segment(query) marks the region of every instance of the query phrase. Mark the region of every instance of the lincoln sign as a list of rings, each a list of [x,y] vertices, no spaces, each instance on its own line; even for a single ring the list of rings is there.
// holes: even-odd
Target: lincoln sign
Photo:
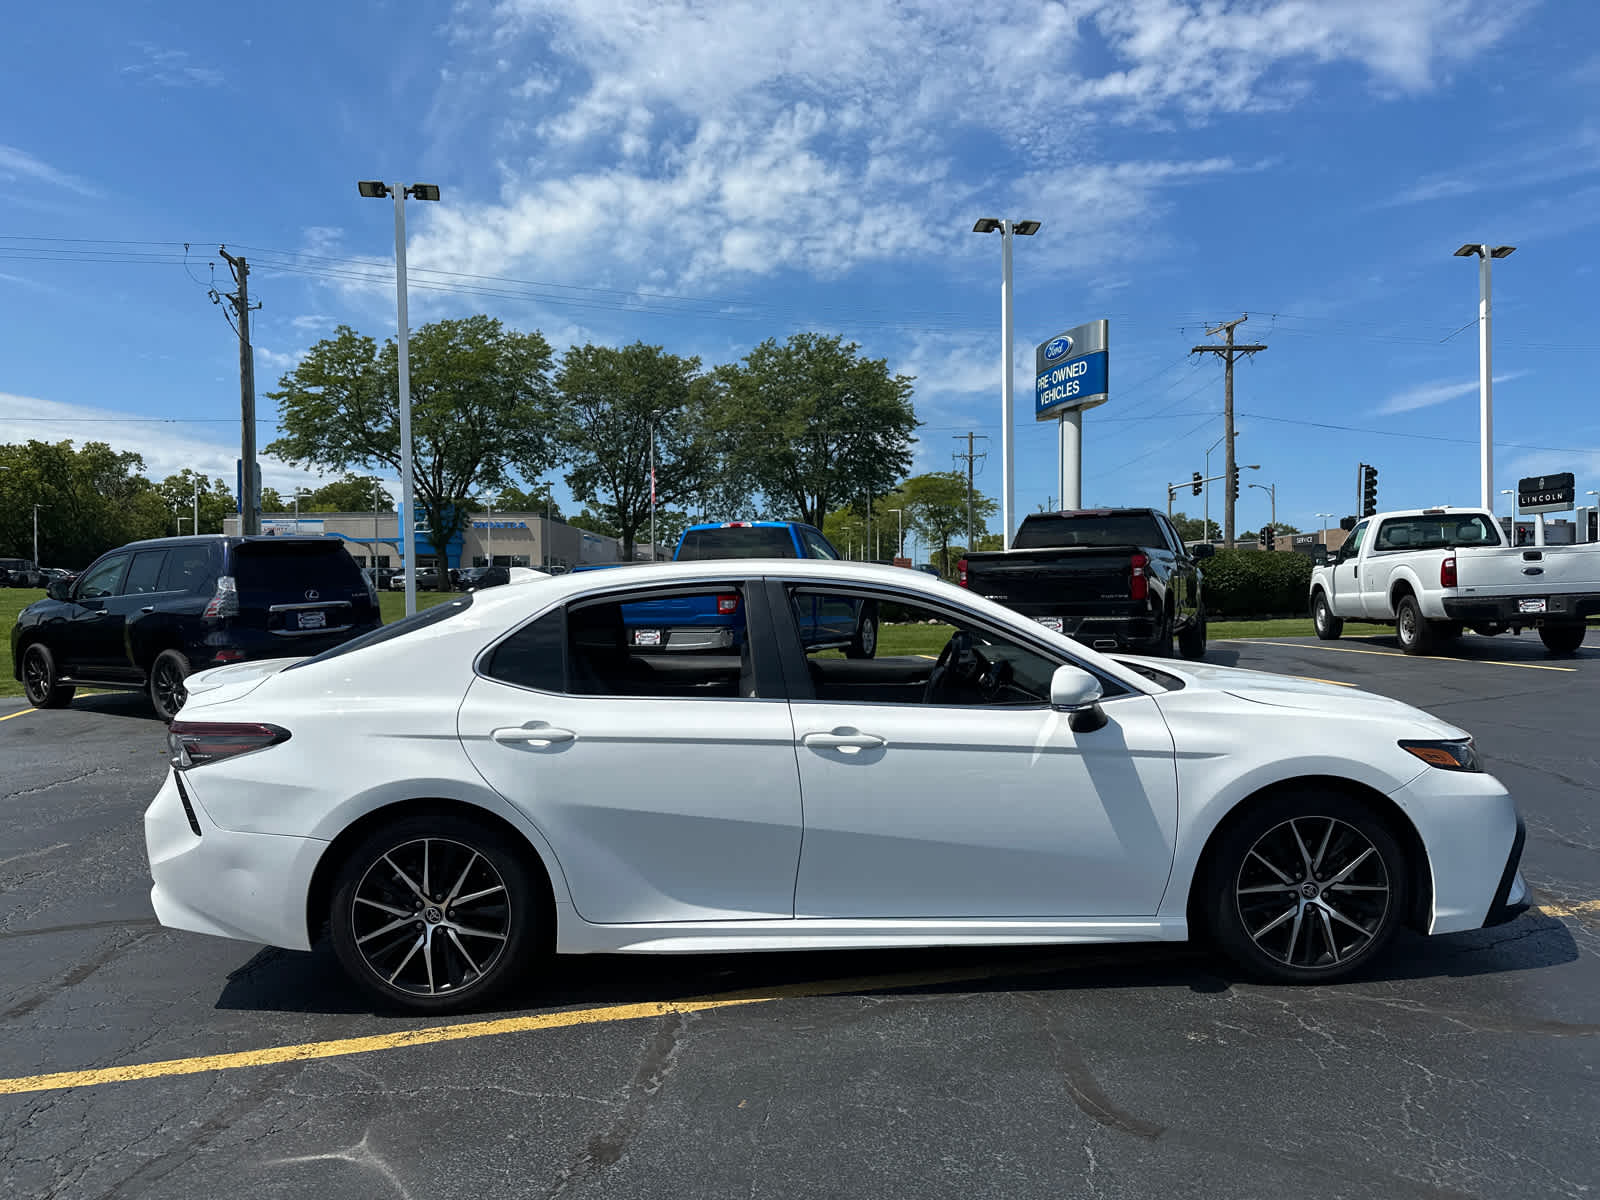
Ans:
[[[1518,485],[1518,509],[1521,515],[1574,510],[1576,496],[1575,477],[1572,472],[1520,479]]]

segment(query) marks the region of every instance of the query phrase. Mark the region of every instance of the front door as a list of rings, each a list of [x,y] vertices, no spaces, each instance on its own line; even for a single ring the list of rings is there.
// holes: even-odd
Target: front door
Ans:
[[[809,655],[797,669],[802,684],[792,706],[805,814],[805,836],[796,891],[795,916],[873,919],[1151,916],[1159,906],[1173,859],[1177,804],[1173,741],[1153,699],[1126,690],[1104,701],[1105,727],[1078,734],[1047,702],[1050,674],[1065,660],[997,632],[958,609],[796,585],[787,594],[802,611],[817,589],[861,603],[877,599],[881,624],[877,659],[849,661],[827,653]]]
[[[72,612],[62,633],[58,656],[64,672],[75,675],[105,675],[126,659],[122,648],[123,621],[121,611],[114,612],[115,602],[121,596],[131,554],[113,554],[94,564],[74,586]]]
[[[1329,606],[1335,615],[1344,618],[1360,619],[1365,613],[1359,572],[1360,568],[1359,550],[1368,528],[1368,523],[1363,521],[1354,528],[1328,570]]]
[[[725,653],[675,653],[663,647],[633,645],[623,611],[626,605],[683,597],[715,604],[718,596],[746,598],[743,586],[731,583],[629,593],[623,598],[571,603],[521,628],[486,657],[459,713],[459,732],[472,763],[493,788],[526,813],[552,846],[581,919],[600,924],[792,917],[795,877],[801,841],[801,806],[789,709],[776,682],[777,668],[766,637],[747,638]]]

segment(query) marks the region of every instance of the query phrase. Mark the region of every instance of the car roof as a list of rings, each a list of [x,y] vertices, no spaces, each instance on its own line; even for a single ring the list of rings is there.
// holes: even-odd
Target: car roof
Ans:
[[[220,534],[192,535],[187,536],[146,539],[127,543],[111,549],[105,553],[130,550],[216,544],[235,545],[250,543],[295,543],[342,544],[339,538],[317,535],[254,535]]]

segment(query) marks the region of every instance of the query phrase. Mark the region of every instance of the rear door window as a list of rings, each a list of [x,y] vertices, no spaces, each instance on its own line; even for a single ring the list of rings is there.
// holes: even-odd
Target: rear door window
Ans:
[[[744,526],[687,531],[677,557],[677,561],[693,561],[744,558],[796,558],[797,554],[791,533],[786,526]]]
[[[215,557],[212,548],[204,545],[177,546],[166,552],[166,558],[158,584],[159,591],[183,591],[191,594],[210,593],[214,591],[216,578]]]
[[[159,583],[168,552],[164,550],[139,552],[133,556],[124,588],[124,593],[128,595],[153,593],[160,590]]]

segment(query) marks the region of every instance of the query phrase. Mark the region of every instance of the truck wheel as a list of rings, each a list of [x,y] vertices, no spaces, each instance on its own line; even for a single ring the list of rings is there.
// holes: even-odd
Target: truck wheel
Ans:
[[[1403,652],[1409,655],[1424,655],[1430,653],[1434,646],[1434,626],[1422,616],[1419,605],[1415,597],[1409,594],[1402,597],[1397,607],[1396,618],[1397,639]]]
[[[868,604],[864,609],[853,639],[845,651],[846,657],[852,659],[871,659],[875,657],[878,637],[878,612],[875,604]]]
[[[1325,594],[1319,590],[1313,598],[1312,612],[1316,636],[1322,640],[1336,640],[1341,636],[1344,624],[1343,620],[1332,613]]]
[[[62,686],[56,682],[59,677],[52,653],[41,643],[33,643],[24,652],[21,663],[25,697],[33,708],[57,708],[66,706],[74,696],[75,688],[71,686]]]
[[[1539,629],[1539,637],[1549,652],[1554,655],[1569,655],[1574,653],[1584,641],[1587,628],[1583,623],[1547,625]]]
[[[1193,661],[1203,659],[1207,645],[1206,612],[1201,608],[1196,613],[1192,621],[1178,636],[1178,648],[1183,658]]]

